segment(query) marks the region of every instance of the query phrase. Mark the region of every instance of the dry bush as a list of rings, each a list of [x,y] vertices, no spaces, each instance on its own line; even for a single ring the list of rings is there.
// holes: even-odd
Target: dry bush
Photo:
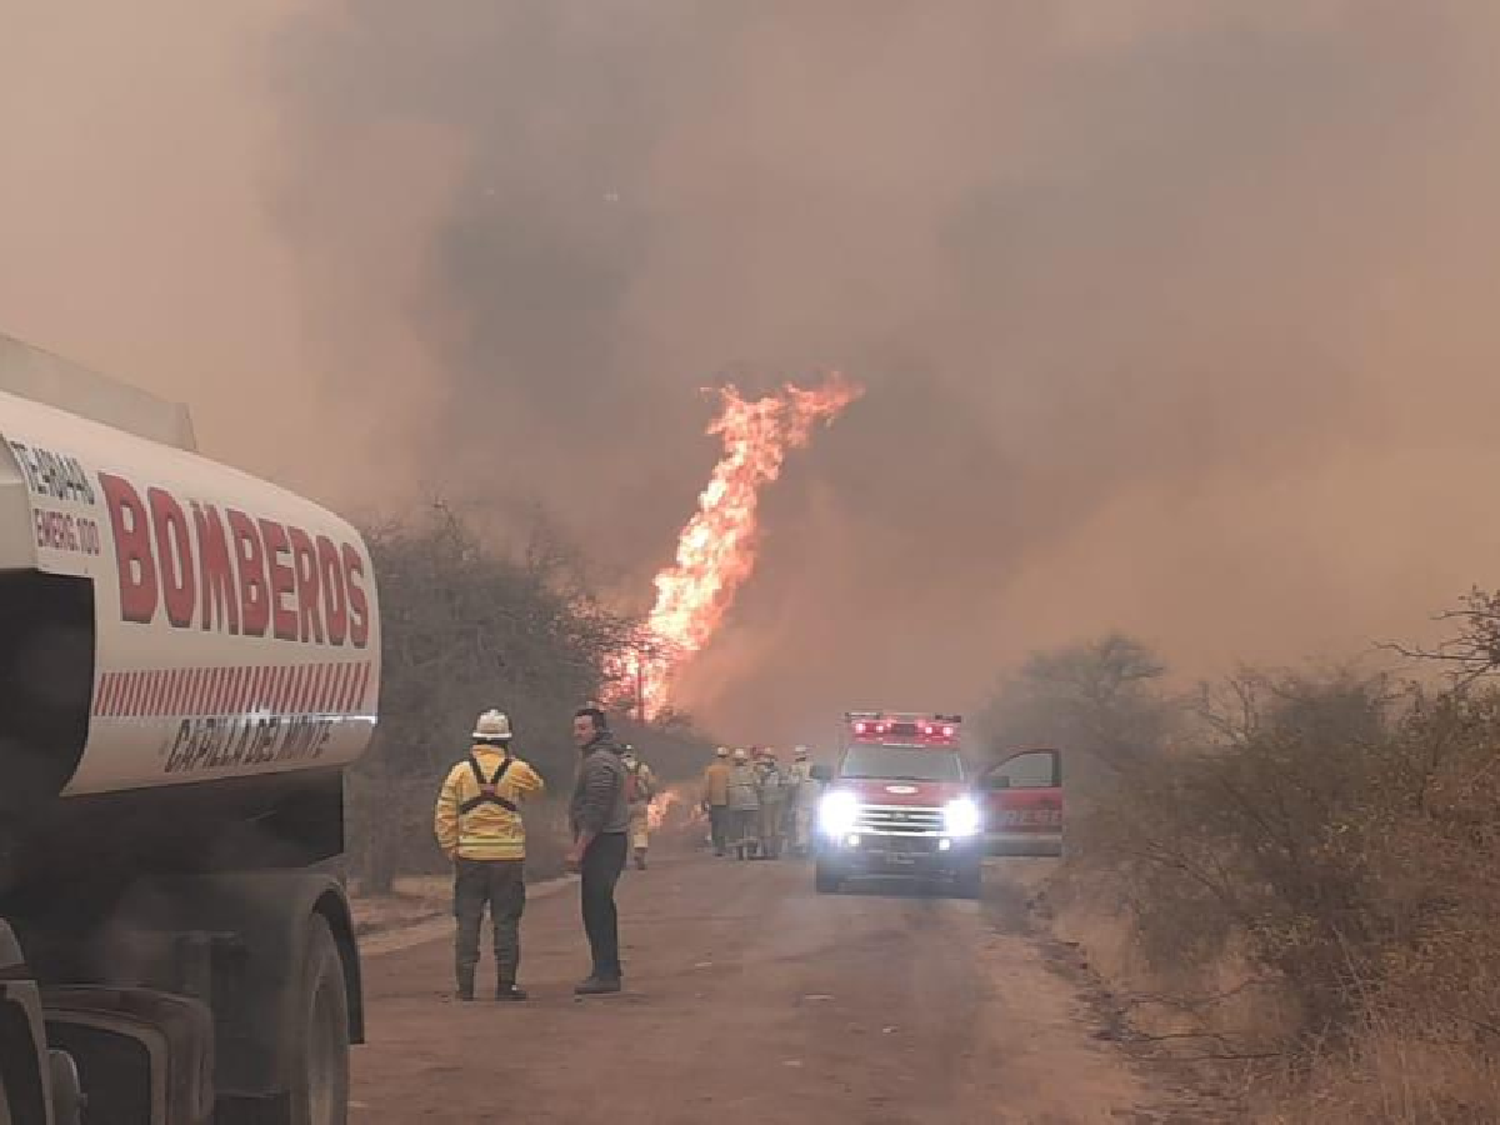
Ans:
[[[1156,745],[1115,758],[1108,782],[1069,804],[1069,860],[1046,894],[1068,927],[1110,939],[1106,965],[1143,1042],[1174,1058],[1247,1059],[1269,1121],[1500,1121],[1500,691],[1476,677],[1473,654],[1491,651],[1482,636],[1467,648],[1461,676],[1443,691],[1349,668],[1278,674],[1245,672],[1176,706],[1149,679],[1128,694],[1124,735],[1089,734],[1093,747],[1117,745],[1142,728],[1138,715],[1172,717]],[[1022,694],[1027,721],[1035,725],[1038,699],[1066,703],[1068,695],[1052,688]],[[1090,730],[1076,713],[1047,720],[1058,730]]]
[[[1500,1034],[1500,875],[1494,861],[1500,828],[1500,696],[1490,688],[1437,692],[1346,672],[1318,677],[1241,676],[1228,695],[1244,705],[1230,724],[1221,710],[1204,710],[1217,739],[1204,750],[1167,755],[1147,774],[1133,773],[1082,827],[1085,860],[1111,855],[1145,960],[1161,973],[1195,967],[1205,977],[1230,962],[1242,966],[1247,984],[1267,987],[1290,1003],[1275,1020],[1226,1029],[1222,1013],[1200,1025],[1229,1055],[1286,1052],[1309,1094],[1347,1100],[1353,1120],[1494,1121],[1500,1114],[1492,1083]],[[1442,1058],[1442,1082],[1391,1065]],[[1338,1073],[1337,1093],[1318,1094],[1326,1072]]]

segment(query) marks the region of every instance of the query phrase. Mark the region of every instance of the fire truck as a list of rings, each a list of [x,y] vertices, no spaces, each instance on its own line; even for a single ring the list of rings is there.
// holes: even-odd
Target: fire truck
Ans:
[[[877,876],[898,876],[951,885],[961,897],[978,898],[982,885],[982,863],[986,846],[983,809],[972,790],[961,753],[962,717],[952,714],[858,711],[845,714],[843,746],[837,766],[831,771],[820,767],[819,778],[827,784],[819,806],[814,885],[819,893],[836,893],[848,879]]]
[[[348,1047],[363,1037],[359,957],[338,863],[343,849],[343,770],[365,751],[376,721],[382,639],[372,562],[352,526],[307,499],[200,457],[186,411],[0,335],[0,1125],[342,1125],[348,1115]]]

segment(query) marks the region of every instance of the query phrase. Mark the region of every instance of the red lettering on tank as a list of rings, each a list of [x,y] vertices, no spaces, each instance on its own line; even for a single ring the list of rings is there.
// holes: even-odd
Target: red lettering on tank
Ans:
[[[297,613],[287,600],[295,596],[296,574],[290,563],[283,560],[283,556],[290,556],[289,540],[286,529],[281,523],[267,519],[260,519],[259,525],[266,553],[270,582],[272,631],[277,640],[297,640]]]
[[[317,539],[318,568],[322,587],[324,618],[327,628],[328,644],[341,647],[349,636],[349,611],[343,570],[339,550],[328,537],[319,535]]]
[[[122,620],[148,625],[154,618],[158,601],[157,572],[151,548],[151,535],[146,507],[133,485],[123,478],[101,472],[99,477],[110,519],[116,554]]]
[[[116,556],[122,620],[152,625],[160,607],[172,627],[337,647],[367,648],[374,628],[367,559],[357,545],[314,534],[301,527],[194,500],[185,502],[159,486],[142,491],[123,477],[101,471],[99,478],[110,520]],[[320,711],[335,700],[338,689],[337,666],[309,666],[295,682],[277,685],[285,704]],[[252,702],[253,677],[240,686],[225,668],[225,684],[185,684],[193,702],[219,705],[232,712]],[[39,546],[72,550],[82,543],[77,525],[65,513],[35,513],[35,537]],[[159,705],[171,713],[170,696]]]
[[[342,549],[342,556],[345,585],[348,597],[350,618],[349,634],[351,643],[357,648],[365,648],[368,643],[370,626],[368,597],[363,587],[364,563],[358,552],[351,545],[345,544]]]
[[[177,628],[187,628],[192,622],[196,600],[196,583],[192,545],[187,518],[181,506],[170,494],[159,488],[150,488],[147,495],[154,530],[162,597],[170,623]]]
[[[200,562],[200,582],[202,595],[201,628],[206,631],[217,629],[235,635],[239,633],[239,600],[235,586],[228,539],[223,522],[216,508],[193,503],[193,510]]]
[[[226,513],[234,546],[234,553],[237,570],[242,632],[246,636],[263,637],[270,623],[270,598],[265,566],[265,554],[255,523],[242,512],[230,508]]]
[[[292,527],[289,531],[297,590],[298,618],[298,639],[305,643],[312,641],[322,645],[324,634],[321,614],[319,588],[320,582],[317,554],[311,537],[300,528]]]

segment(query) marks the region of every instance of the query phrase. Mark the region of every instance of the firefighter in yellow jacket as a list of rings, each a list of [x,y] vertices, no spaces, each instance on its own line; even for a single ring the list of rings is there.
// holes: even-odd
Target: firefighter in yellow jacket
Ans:
[[[520,958],[519,927],[526,900],[524,876],[525,831],[519,807],[544,792],[544,781],[534,769],[511,752],[512,732],[508,717],[496,709],[480,715],[473,734],[473,746],[468,758],[453,767],[442,788],[435,811],[435,832],[439,845],[455,866],[454,912],[457,922],[455,950],[458,999],[473,1001],[481,929],[486,907],[492,919],[497,977],[496,1000],[521,1001],[527,994],[516,985]]]

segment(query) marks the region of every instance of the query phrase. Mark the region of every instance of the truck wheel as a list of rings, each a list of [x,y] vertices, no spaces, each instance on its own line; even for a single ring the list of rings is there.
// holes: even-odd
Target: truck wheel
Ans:
[[[214,1125],[347,1125],[349,1089],[349,1003],[342,959],[326,919],[315,913],[309,921],[297,1020],[288,1031],[294,1068],[288,1092],[272,1099],[224,1100],[216,1107]]]
[[[292,1084],[288,1125],[346,1125],[349,1093],[349,1005],[342,959],[326,918],[315,914],[310,921],[305,969],[301,1026],[295,1029],[301,1049],[294,1056],[300,1061]]]
[[[822,863],[817,863],[815,870],[815,888],[817,893],[822,894],[837,893],[840,889],[843,881],[834,870]]]

